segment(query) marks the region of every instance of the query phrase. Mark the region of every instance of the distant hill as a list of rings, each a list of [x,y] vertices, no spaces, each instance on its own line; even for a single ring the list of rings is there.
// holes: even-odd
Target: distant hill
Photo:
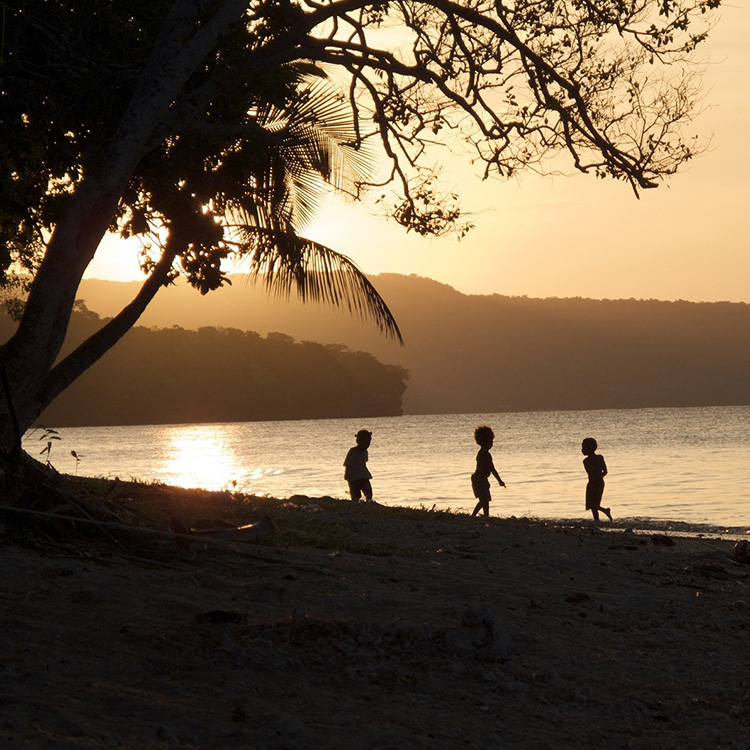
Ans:
[[[295,341],[288,336],[277,332],[263,337],[256,333],[227,328],[204,327],[196,331],[177,327],[153,329],[138,326],[55,400],[41,416],[39,422],[49,426],[153,424],[383,416],[401,415],[407,373],[400,367],[380,363],[369,353],[351,351],[344,346]],[[65,350],[70,350],[103,324],[93,312],[77,312],[73,317]],[[15,326],[5,317],[0,318],[0,342],[7,338]]]
[[[416,276],[385,274],[370,278],[398,319],[405,341],[404,348],[384,338],[372,324],[353,319],[344,311],[269,298],[237,276],[232,286],[202,297],[182,284],[162,291],[140,322],[150,326],[229,326],[263,333],[278,331],[298,339],[345,346],[370,353],[382,362],[399,365],[409,370],[409,383],[403,401],[404,413],[466,413],[512,410],[616,408],[750,404],[750,306],[743,303],[702,303],[644,300],[536,299],[521,297],[465,295],[444,284]],[[134,295],[139,285],[89,280],[82,283],[79,295],[92,310],[110,316]]]

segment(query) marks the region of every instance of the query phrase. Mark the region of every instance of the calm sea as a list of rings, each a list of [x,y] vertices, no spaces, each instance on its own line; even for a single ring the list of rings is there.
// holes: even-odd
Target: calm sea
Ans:
[[[385,504],[471,511],[474,505],[469,478],[475,462],[474,426],[487,423],[495,429],[494,460],[508,488],[493,487],[492,515],[549,519],[587,519],[584,507],[585,476],[580,448],[582,437],[595,436],[609,468],[603,505],[611,507],[615,520],[633,519],[642,529],[652,519],[654,528],[750,533],[750,406],[727,407],[408,416],[383,418],[149,426],[61,428],[51,450],[51,463],[60,471],[79,475],[164,482],[180,486],[235,490],[284,498],[294,495],[347,497],[342,462],[358,428],[374,431],[369,461],[376,501]],[[27,434],[24,447],[35,456],[46,445],[41,429]]]

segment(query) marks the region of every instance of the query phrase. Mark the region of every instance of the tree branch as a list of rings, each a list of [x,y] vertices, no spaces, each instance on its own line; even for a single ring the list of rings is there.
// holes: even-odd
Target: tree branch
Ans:
[[[161,288],[170,282],[170,272],[175,256],[172,251],[165,251],[149,277],[145,281],[135,298],[97,332],[91,336],[60,362],[51,369],[37,395],[35,406],[38,416],[46,406],[119,341],[133,326]]]

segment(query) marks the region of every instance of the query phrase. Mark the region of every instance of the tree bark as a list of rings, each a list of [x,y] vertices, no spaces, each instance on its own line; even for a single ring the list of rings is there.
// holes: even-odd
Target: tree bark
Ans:
[[[128,330],[160,287],[155,277],[150,278],[137,298],[101,331],[53,370],[54,363],[62,347],[80,282],[113,218],[119,200],[139,162],[162,137],[161,131],[174,103],[180,99],[187,81],[233,25],[240,21],[247,6],[246,0],[226,0],[217,6],[212,16],[199,25],[192,16],[202,8],[193,0],[175,0],[135,92],[98,172],[77,186],[53,231],[44,257],[32,284],[23,316],[15,333],[0,349],[0,363],[7,373],[8,393],[0,402],[0,450],[11,450],[16,446],[19,429],[22,435],[47,403],[85,369],[84,362],[94,362]]]
[[[47,251],[32,285],[23,316],[15,333],[0,351],[0,359],[7,373],[9,392],[8,398],[13,407],[21,434],[27,430],[33,418],[35,397],[53,365],[63,344],[79,284],[84,271],[94,254],[108,226],[116,206],[116,200],[86,187],[77,195],[72,197],[68,207],[53,233]],[[14,445],[16,428],[11,410],[6,403],[0,403],[0,448],[11,449]]]

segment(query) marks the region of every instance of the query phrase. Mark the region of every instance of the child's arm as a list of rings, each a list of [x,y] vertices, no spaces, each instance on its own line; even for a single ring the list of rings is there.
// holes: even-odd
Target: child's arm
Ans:
[[[607,475],[608,471],[605,461],[603,456],[600,456],[601,462],[601,476],[603,477]]]
[[[491,472],[493,476],[494,475],[498,482],[500,486],[504,487],[506,486],[505,484],[499,475],[499,474],[495,468],[493,463],[491,468]]]

